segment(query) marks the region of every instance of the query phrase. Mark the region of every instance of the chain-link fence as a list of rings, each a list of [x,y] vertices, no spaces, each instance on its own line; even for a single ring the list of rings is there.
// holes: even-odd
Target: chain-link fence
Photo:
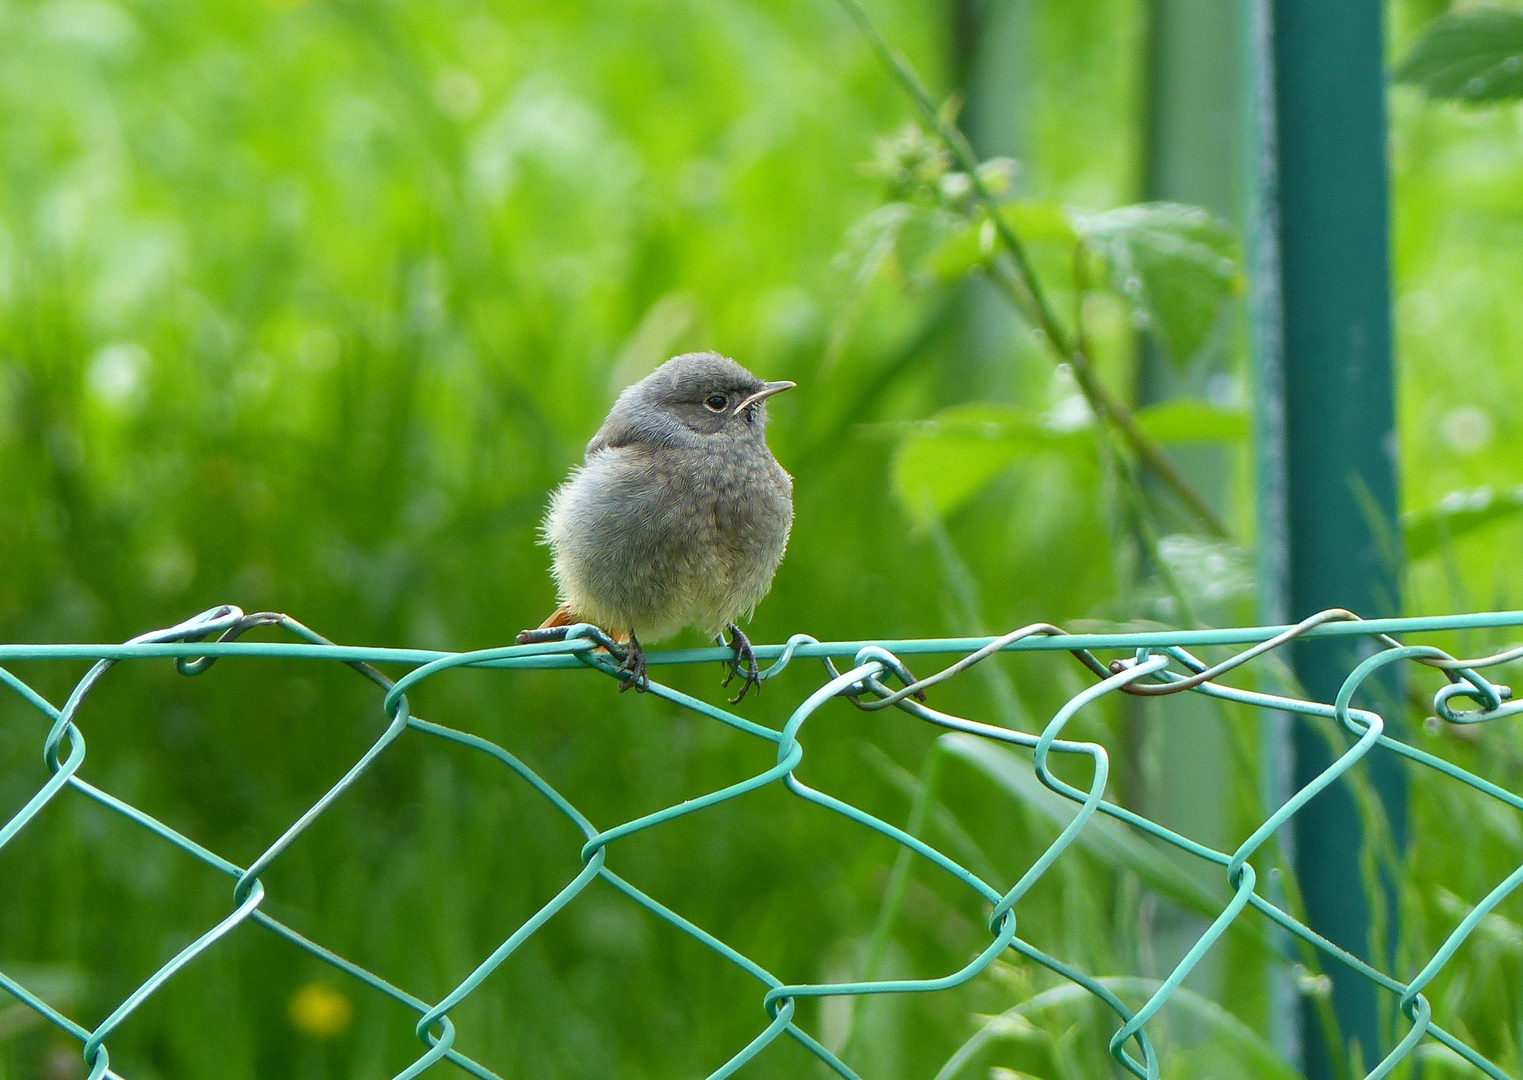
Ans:
[[[1434,696],[1432,709],[1445,723],[1474,724],[1523,711],[1507,689],[1479,672],[1523,657],[1523,647],[1474,660],[1458,660],[1432,645],[1403,645],[1393,634],[1523,625],[1523,613],[1361,621],[1347,611],[1326,611],[1292,627],[1070,635],[1052,625],[1030,625],[999,638],[822,643],[803,635],[755,651],[771,664],[763,679],[804,660],[822,660],[828,676],[777,731],[652,681],[649,692],[776,748],[776,765],[744,781],[602,830],[525,763],[489,740],[412,715],[406,693],[421,682],[453,669],[595,669],[622,679],[608,649],[616,647],[591,626],[575,627],[565,641],[459,653],[337,646],[284,615],[222,607],[121,645],[0,645],[0,661],[96,661],[59,708],[3,667],[0,679],[42,716],[47,780],[0,829],[1,849],[60,796],[95,801],[233,880],[231,911],[148,978],[90,1030],[2,971],[0,987],[81,1043],[91,1080],[114,1076],[107,1047],[112,1034],[164,984],[245,921],[260,925],[339,971],[415,1011],[422,1051],[396,1080],[415,1076],[444,1060],[481,1079],[499,1075],[458,1051],[450,1013],[525,941],[598,879],[756,979],[761,988],[758,1035],[710,1074],[710,1080],[729,1077],[782,1036],[793,1039],[842,1078],[858,1074],[795,1021],[799,1001],[810,997],[931,993],[967,983],[1010,949],[1093,995],[1115,1016],[1110,1053],[1137,1077],[1158,1078],[1160,1063],[1147,1027],[1209,950],[1239,918],[1267,918],[1287,941],[1369,980],[1394,1000],[1408,1023],[1396,1047],[1367,1076],[1384,1078],[1425,1040],[1436,1040],[1494,1079],[1507,1074],[1437,1022],[1423,991],[1482,921],[1523,879],[1523,866],[1495,885],[1416,972],[1403,979],[1369,964],[1315,933],[1263,887],[1258,872],[1280,830],[1316,795],[1379,747],[1431,772],[1413,782],[1461,783],[1522,811],[1523,797],[1391,736],[1381,714],[1351,705],[1357,691],[1381,669],[1409,661],[1441,671],[1448,680]],[[564,814],[583,833],[582,869],[441,1000],[427,1002],[306,937],[265,911],[261,875],[397,741],[408,734],[453,742],[489,756]],[[964,967],[938,978],[786,984],[761,965],[613,872],[608,853],[619,841],[773,784],[893,840],[973,891],[988,906],[988,945]],[[379,685],[389,725],[334,785],[246,867],[236,864],[80,776],[86,741],[76,721],[82,703],[115,663],[171,658],[184,675],[197,675],[222,658],[255,656],[344,663]],[[1026,748],[1035,777],[1078,807],[1058,837],[1013,884],[988,882],[924,840],[800,781],[794,773],[804,757],[803,726],[826,702],[843,695],[865,711],[892,707],[959,737]],[[1347,749],[1312,782],[1280,801],[1236,851],[1215,851],[1105,798],[1110,759],[1102,745],[1060,737],[1078,712],[1109,694],[1157,696],[1187,691],[1275,713],[1301,715],[1348,732]],[[1141,1007],[1128,1009],[1111,985],[1037,949],[1016,932],[1022,900],[1099,814],[1107,815],[1221,870],[1231,898]],[[927,705],[926,691],[1002,651],[1070,651],[1094,678],[1034,735],[950,715]],[[1257,660],[1258,686],[1288,686],[1272,655],[1299,637],[1359,637],[1374,649],[1350,673],[1333,703],[1222,683],[1221,678]],[[1087,791],[1053,775],[1054,755],[1089,759],[1090,781]],[[728,650],[704,649],[650,655],[651,666],[720,661]],[[902,656],[959,656],[935,675],[915,680]],[[253,642],[237,640],[256,626],[277,628],[297,641]],[[1241,649],[1210,665],[1189,651],[1225,646]],[[411,669],[395,683],[376,670],[379,663]]]

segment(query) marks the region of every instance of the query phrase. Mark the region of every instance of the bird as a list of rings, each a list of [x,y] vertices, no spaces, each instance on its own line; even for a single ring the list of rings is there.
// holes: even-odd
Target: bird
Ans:
[[[563,639],[571,626],[587,622],[605,631],[622,652],[620,691],[649,687],[643,643],[657,642],[691,626],[699,629],[733,651],[723,686],[741,676],[736,704],[760,681],[754,649],[739,625],[768,592],[786,549],[793,521],[792,479],[773,456],[766,440],[767,402],[796,383],[761,380],[734,360],[712,351],[677,355],[622,391],[588,446],[584,460],[552,494],[541,528],[541,541],[550,548],[560,607],[538,628],[518,634],[519,644]]]

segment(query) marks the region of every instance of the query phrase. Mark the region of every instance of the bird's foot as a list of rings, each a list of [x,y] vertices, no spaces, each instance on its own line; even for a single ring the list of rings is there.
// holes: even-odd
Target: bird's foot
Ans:
[[[632,687],[642,693],[649,691],[649,681],[645,654],[632,630],[629,641],[620,645],[623,655],[618,671],[627,678],[618,689],[621,694]]]
[[[730,640],[727,644],[720,635],[720,644],[730,647],[734,654],[732,659],[725,662],[728,672],[721,685],[727,688],[737,675],[743,680],[736,696],[730,699],[730,704],[738,704],[754,686],[759,696],[761,687],[760,671],[753,648],[748,638],[734,623],[728,625]]]
[[[619,689],[621,693],[633,687],[641,693],[649,689],[646,659],[642,648],[632,631],[628,643],[619,642],[596,630],[592,638],[600,643],[597,652],[605,652],[619,659],[620,663],[616,670],[623,678]],[[570,625],[523,630],[517,635],[516,642],[521,645],[534,644],[566,640]]]

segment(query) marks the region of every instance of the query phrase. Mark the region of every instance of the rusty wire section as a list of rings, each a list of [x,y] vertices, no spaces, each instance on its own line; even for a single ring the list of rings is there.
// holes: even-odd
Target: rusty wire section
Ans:
[[[618,680],[611,643],[593,626],[574,627],[566,641],[459,653],[338,646],[284,615],[221,607],[118,646],[78,645],[0,646],[0,660],[95,660],[60,708],[2,667],[0,679],[48,724],[42,747],[48,778],[0,830],[1,849],[65,790],[93,800],[228,876],[233,882],[230,912],[146,980],[93,1029],[84,1026],[2,971],[0,988],[79,1041],[91,1080],[120,1076],[110,1067],[109,1037],[166,982],[244,922],[257,925],[416,1012],[420,1053],[394,1080],[411,1079],[443,1060],[472,1076],[495,1080],[497,1072],[457,1051],[451,1011],[526,940],[598,878],[755,978],[762,986],[759,1034],[710,1074],[710,1080],[727,1078],[783,1035],[794,1040],[844,1079],[858,1074],[795,1022],[797,1004],[803,998],[937,992],[970,981],[1010,949],[1091,993],[1115,1016],[1110,1052],[1129,1073],[1156,1080],[1161,1066],[1147,1027],[1210,948],[1250,908],[1326,959],[1369,980],[1394,998],[1409,1027],[1395,1048],[1367,1074],[1367,1080],[1385,1077],[1426,1039],[1436,1040],[1495,1080],[1508,1075],[1437,1023],[1423,991],[1490,911],[1523,882],[1523,867],[1495,885],[1422,967],[1405,978],[1380,970],[1329,942],[1259,891],[1253,860],[1307,802],[1379,746],[1434,772],[1425,782],[1458,782],[1523,811],[1520,796],[1386,734],[1383,716],[1350,704],[1358,688],[1382,667],[1409,661],[1440,670],[1449,681],[1433,696],[1433,712],[1449,723],[1474,725],[1523,711],[1506,686],[1490,681],[1480,671],[1523,658],[1523,647],[1473,660],[1456,659],[1436,647],[1403,645],[1394,635],[1409,632],[1523,625],[1523,613],[1362,622],[1345,610],[1325,611],[1294,626],[1229,630],[1070,635],[1050,624],[1033,624],[999,638],[827,644],[802,635],[756,652],[773,663],[761,677],[769,680],[795,660],[820,658],[828,676],[794,711],[782,729],[771,729],[652,681],[650,692],[776,747],[776,765],[746,780],[606,829],[598,829],[550,784],[510,752],[483,738],[412,715],[406,693],[423,680],[462,667],[595,669]],[[461,744],[501,763],[505,783],[526,783],[583,831],[582,870],[439,1001],[427,1002],[312,941],[265,911],[261,874],[400,738],[406,734]],[[895,841],[971,889],[987,904],[989,945],[963,968],[939,978],[824,984],[788,983],[616,874],[607,864],[615,841],[773,784]],[[258,656],[344,663],[377,685],[390,725],[330,789],[247,867],[237,865],[79,776],[87,745],[75,718],[89,693],[116,662],[170,658],[187,677],[199,674],[223,657]],[[921,839],[797,779],[803,726],[818,709],[837,696],[869,711],[893,707],[936,727],[1030,751],[1036,777],[1079,807],[1071,821],[1013,885],[989,883]],[[1100,744],[1060,737],[1077,712],[1111,694],[1155,696],[1187,692],[1340,725],[1353,742],[1321,775],[1288,797],[1234,852],[1213,850],[1105,799],[1109,759]],[[1176,967],[1134,1011],[1103,981],[1042,952],[1016,934],[1020,902],[1098,814],[1110,815],[1163,842],[1220,867],[1233,895]],[[1064,704],[1037,735],[949,715],[927,705],[927,691],[1001,651],[1070,651],[1096,680]],[[1216,680],[1302,636],[1361,636],[1380,647],[1352,671],[1332,704],[1222,684]],[[1088,758],[1093,778],[1087,791],[1061,780],[1049,769],[1054,754]],[[917,681],[901,656],[961,654],[955,663]],[[651,655],[651,666],[720,660],[720,649]],[[1207,664],[1188,649],[1222,644],[1247,646],[1219,663]],[[241,636],[263,626],[297,640],[246,643]],[[393,683],[376,665],[404,665],[408,672]],[[1095,653],[1121,652],[1107,663]]]

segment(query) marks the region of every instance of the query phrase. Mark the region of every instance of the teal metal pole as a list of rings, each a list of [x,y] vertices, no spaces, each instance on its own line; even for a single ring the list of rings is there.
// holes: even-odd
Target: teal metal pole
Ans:
[[[1251,273],[1263,584],[1266,615],[1297,618],[1327,607],[1346,607],[1366,616],[1396,615],[1400,608],[1400,554],[1391,341],[1385,98],[1380,0],[1256,0],[1251,41],[1256,97]],[[1387,882],[1380,897],[1369,896],[1358,870],[1366,837],[1350,789],[1340,781],[1293,818],[1292,855],[1311,927],[1359,956],[1388,965],[1395,919],[1373,920],[1372,900],[1394,916],[1394,893]],[[1356,1053],[1366,1069],[1380,1058],[1383,1045],[1372,986],[1329,969],[1341,1048],[1329,1046],[1310,1002],[1303,1003],[1297,1041],[1308,1080],[1333,1077],[1333,1053]],[[1325,729],[1302,721],[1266,741],[1272,778],[1278,752],[1282,789],[1300,789],[1332,761]],[[1348,647],[1307,642],[1294,650],[1294,671],[1307,693],[1328,702],[1359,657]],[[1399,848],[1404,838],[1405,792],[1402,775],[1390,756],[1372,757],[1369,770]],[[1395,725],[1401,720],[1399,685],[1388,679],[1363,699]]]

